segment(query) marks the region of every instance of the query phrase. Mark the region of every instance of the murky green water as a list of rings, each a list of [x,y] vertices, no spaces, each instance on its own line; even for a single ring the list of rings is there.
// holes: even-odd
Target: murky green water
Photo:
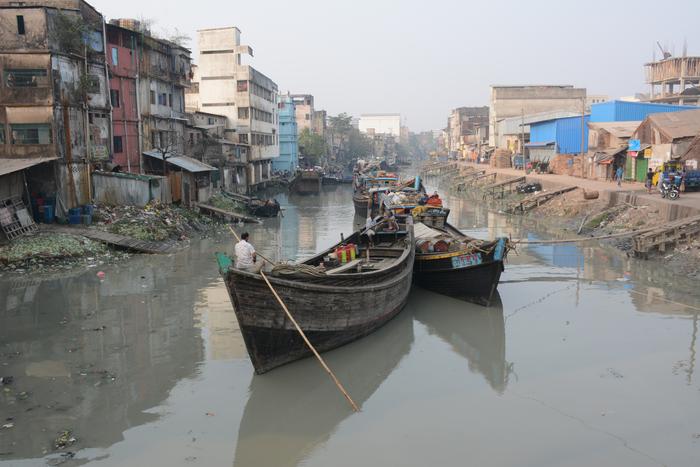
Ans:
[[[367,338],[326,354],[327,360],[363,411],[354,415],[316,362],[308,359],[256,377],[246,355],[226,291],[217,273],[213,252],[233,248],[230,238],[195,241],[190,249],[171,256],[144,256],[104,269],[106,280],[99,282],[94,269],[71,277],[43,280],[0,278],[0,376],[14,376],[13,384],[0,388],[0,425],[13,425],[0,430],[0,466],[67,465],[200,466],[384,466],[469,465],[492,466],[593,466],[700,465],[700,387],[695,372],[699,301],[696,281],[675,279],[662,271],[658,262],[638,262],[603,248],[570,245],[521,248],[511,256],[500,289],[501,305],[488,309],[414,289],[407,309],[385,327]],[[259,251],[276,258],[305,257],[330,245],[353,228],[350,186],[327,187],[321,197],[278,197],[285,207],[284,218],[246,227]],[[470,201],[448,198],[453,223],[477,235],[535,236],[538,228],[485,211]],[[52,443],[62,430],[71,430],[78,442],[57,452]],[[60,455],[67,450],[76,454],[72,459]]]

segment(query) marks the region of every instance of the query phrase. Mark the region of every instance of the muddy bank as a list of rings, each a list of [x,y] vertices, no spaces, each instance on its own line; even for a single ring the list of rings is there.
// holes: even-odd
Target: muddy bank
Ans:
[[[0,245],[0,274],[32,274],[53,273],[64,271],[78,271],[124,260],[135,254],[86,238],[80,234],[60,233],[41,230],[37,233],[18,238],[4,245]],[[201,238],[222,232],[225,225],[193,210],[172,206],[157,204],[150,204],[144,207],[96,205],[92,217],[92,225],[79,227],[100,230],[133,238],[138,240],[156,242],[174,242],[182,246],[187,246],[191,238]]]
[[[601,237],[635,231],[639,231],[662,226],[669,221],[697,215],[697,211],[691,207],[654,198],[659,195],[655,191],[652,195],[621,190],[588,190],[589,194],[594,191],[599,195],[594,199],[586,199],[584,188],[578,188],[572,191],[562,194],[523,214],[516,214],[525,219],[545,219],[554,238],[571,238],[579,235],[583,237]],[[502,182],[513,177],[508,174],[498,174],[487,182],[479,181],[458,186],[459,190],[454,189],[459,178],[447,181],[458,196],[485,203],[493,210],[503,212],[533,193],[521,194],[516,192],[515,185],[504,192],[490,193],[483,189],[490,183]],[[650,254],[649,261],[660,261],[675,274],[695,278],[700,272],[700,240],[669,247],[664,253],[656,252]],[[624,255],[632,255],[632,242],[631,237],[600,240],[605,245],[612,246]],[[553,191],[562,188],[566,185],[550,180],[545,176],[528,177],[525,183],[536,183],[542,185],[542,192]]]

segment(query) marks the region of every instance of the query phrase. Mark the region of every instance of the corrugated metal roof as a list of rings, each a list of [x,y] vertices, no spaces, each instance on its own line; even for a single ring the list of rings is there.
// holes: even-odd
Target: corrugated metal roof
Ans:
[[[22,158],[4,159],[0,159],[0,176],[15,172],[26,169],[33,166],[58,159],[57,157],[47,157],[43,158]]]
[[[546,112],[528,115],[525,116],[524,121],[527,124],[542,122],[564,118],[575,117],[581,117],[581,112],[563,111],[552,111],[550,112]]]
[[[649,120],[661,131],[668,136],[672,140],[684,138],[693,137],[700,133],[700,109],[695,110],[688,110],[679,112],[652,114],[648,116]]]
[[[641,123],[641,121],[631,121],[629,122],[598,122],[589,124],[589,128],[596,130],[600,129],[604,130],[618,138],[630,138]]]
[[[696,160],[700,160],[700,134],[698,134],[693,140],[685,153],[680,159],[684,161],[693,159]]]
[[[204,172],[217,170],[216,168],[200,161],[184,155],[174,153],[175,155],[166,158],[166,162],[181,168],[192,173]],[[159,160],[163,160],[163,157],[160,151],[154,150],[150,151],[147,151],[142,154]]]
[[[654,113],[675,112],[692,109],[694,107],[665,104],[623,101],[616,100],[602,103],[593,104],[591,107],[591,122],[598,122],[642,121],[649,115]]]

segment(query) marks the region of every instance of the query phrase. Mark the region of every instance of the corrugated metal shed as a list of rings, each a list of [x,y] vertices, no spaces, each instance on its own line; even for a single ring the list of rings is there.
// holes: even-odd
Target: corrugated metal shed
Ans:
[[[58,159],[57,157],[46,157],[42,158],[22,158],[4,159],[0,159],[0,176],[15,172],[29,168],[33,166]]]
[[[214,167],[187,156],[178,154],[173,156],[167,157],[166,162],[181,168],[192,173],[205,172],[219,170]],[[142,154],[159,160],[163,160],[161,152],[156,150],[147,151]]]
[[[700,133],[700,109],[671,113],[653,114],[648,117],[651,122],[660,131],[667,135],[672,140],[693,137]]]
[[[591,105],[591,122],[611,122],[634,121],[642,121],[650,114],[659,113],[676,112],[686,110],[696,109],[698,107],[690,106],[684,106],[664,104],[657,104],[641,102],[635,102],[619,101],[618,100],[601,103]]]
[[[538,143],[551,141],[555,141],[556,145],[556,152],[559,154],[579,154],[581,151],[581,117],[577,116],[539,122],[531,124],[530,139],[531,143]],[[584,152],[588,150],[588,123],[591,117],[587,115],[584,119]]]

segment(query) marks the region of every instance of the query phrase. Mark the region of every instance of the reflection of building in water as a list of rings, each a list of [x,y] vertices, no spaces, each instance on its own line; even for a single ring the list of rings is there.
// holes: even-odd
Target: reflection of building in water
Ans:
[[[204,329],[203,337],[208,360],[221,360],[247,358],[247,353],[236,317],[232,307],[230,298],[222,278],[220,280],[203,289],[199,295],[200,299],[195,306],[195,316],[200,322],[199,326]]]
[[[207,279],[192,274],[191,268],[181,267],[193,253],[168,257],[133,258],[127,266],[108,267],[106,280],[102,284],[94,277],[94,271],[70,278],[23,282],[0,281],[0,358],[3,374],[15,376],[10,393],[5,392],[0,400],[0,412],[4,417],[15,417],[15,428],[3,432],[3,441],[12,445],[12,458],[41,457],[57,433],[69,428],[80,437],[81,446],[110,445],[123,439],[122,432],[130,427],[148,422],[157,416],[143,412],[161,403],[177,381],[192,374],[202,357],[200,333],[194,327],[192,311],[199,284]],[[15,396],[22,391],[29,392],[25,401]]]
[[[482,375],[494,391],[501,394],[505,391],[512,368],[505,358],[506,340],[503,310],[500,297],[492,307],[486,307],[464,302],[422,290],[412,294],[411,307],[416,307],[415,318],[426,326],[430,334],[437,336],[451,347],[455,353],[467,359],[470,370]]]
[[[240,424],[235,454],[234,466],[255,466],[295,467],[304,463],[314,450],[326,442],[339,424],[352,413],[342,396],[313,359],[306,359],[276,369],[262,376],[253,376],[250,385],[250,394]],[[408,354],[414,339],[412,316],[404,311],[376,332],[358,341],[334,351],[330,365],[356,403],[361,407],[393,371],[404,356]]]

